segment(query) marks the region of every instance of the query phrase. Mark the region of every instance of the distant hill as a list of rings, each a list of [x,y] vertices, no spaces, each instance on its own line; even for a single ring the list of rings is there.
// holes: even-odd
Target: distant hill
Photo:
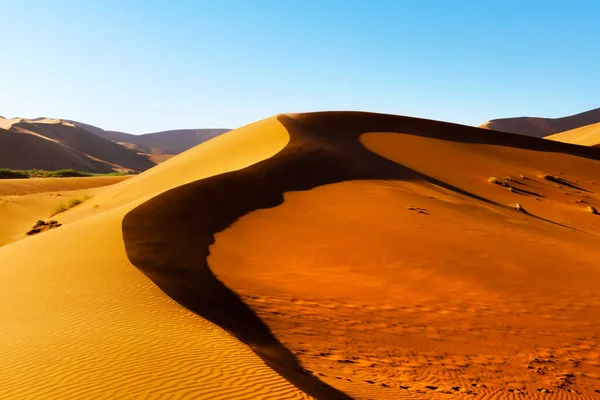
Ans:
[[[21,169],[42,169],[51,170],[71,168],[80,171],[99,173],[105,173],[115,171],[127,171],[136,172],[146,170],[156,164],[145,156],[109,140],[104,139],[65,120],[44,118],[31,119],[17,118],[10,119],[0,118],[0,168]]]
[[[488,129],[537,137],[543,137],[578,128],[588,125],[600,122],[600,108],[599,108],[574,115],[560,118],[519,117],[514,118],[494,119],[482,124],[480,128]]]
[[[92,125],[70,120],[43,118],[30,119],[20,118],[7,119],[0,116],[0,168],[21,169],[44,169],[48,170],[67,169],[96,173],[103,173],[115,171],[141,172],[203,142],[230,130],[228,129],[181,129],[138,135],[114,131],[108,131]]]
[[[155,156],[168,155],[176,155],[206,141],[229,131],[231,129],[183,129],[163,131],[152,133],[137,135],[116,131],[109,131],[87,124],[75,121],[68,121],[91,132],[105,139],[113,141],[140,152]]]
[[[595,123],[571,130],[552,135],[545,137],[547,139],[562,142],[587,146],[600,147],[600,123]]]

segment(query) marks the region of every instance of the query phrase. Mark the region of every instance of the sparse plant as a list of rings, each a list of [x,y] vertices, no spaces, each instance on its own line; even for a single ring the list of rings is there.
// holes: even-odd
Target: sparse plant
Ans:
[[[586,209],[589,212],[593,214],[598,215],[599,213],[597,209],[595,207],[591,206],[587,206]]]
[[[496,177],[491,177],[486,180],[490,183],[495,184],[509,188],[511,188],[510,181],[510,177],[507,177],[503,179],[502,180]]]
[[[66,203],[62,203],[57,206],[54,210],[50,216],[51,217],[55,215],[59,214],[69,209],[74,207],[91,198],[91,196],[87,195],[82,196],[84,197],[71,199]]]
[[[522,212],[526,212],[525,208],[519,203],[518,202],[516,203],[508,205],[518,211]]]
[[[29,236],[34,235],[47,230],[59,227],[62,225],[55,220],[51,220],[47,222],[42,220],[38,220],[35,224],[31,230],[26,233]]]

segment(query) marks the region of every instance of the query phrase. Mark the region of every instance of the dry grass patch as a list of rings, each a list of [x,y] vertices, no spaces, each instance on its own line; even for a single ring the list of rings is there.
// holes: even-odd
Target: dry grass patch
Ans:
[[[68,202],[59,204],[54,210],[51,214],[50,217],[54,216],[74,207],[78,205],[91,198],[92,197],[88,195],[82,196],[84,197],[70,199]]]

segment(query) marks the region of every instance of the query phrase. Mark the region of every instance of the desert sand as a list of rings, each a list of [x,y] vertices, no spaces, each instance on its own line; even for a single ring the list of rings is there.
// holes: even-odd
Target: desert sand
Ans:
[[[100,137],[67,121],[56,119],[41,118],[32,120],[21,118],[0,119],[0,168],[21,169],[43,169],[47,170],[70,169],[87,172],[102,173],[117,171],[142,171],[152,167],[156,164],[145,156],[118,144]]]
[[[25,234],[34,224],[38,220],[45,220],[61,218],[57,216],[50,217],[54,210],[61,204],[75,198],[93,197],[98,188],[114,184],[129,178],[128,176],[101,176],[97,177],[55,178],[7,179],[0,179],[0,217],[3,222],[0,226],[0,246],[25,238]]]
[[[302,398],[309,395],[322,399],[473,398],[595,398],[600,394],[599,293],[600,217],[587,210],[599,206],[600,153],[598,149],[433,121],[378,114],[333,112],[279,115],[224,134],[121,183],[99,189],[89,201],[61,214],[62,227],[0,247],[0,273],[3,328],[0,338],[3,353],[0,382],[5,398],[151,398]]]
[[[587,125],[579,128],[552,135],[545,137],[547,139],[567,143],[590,146],[600,147],[600,122],[595,124]]]
[[[573,115],[559,118],[522,117],[494,119],[482,124],[481,128],[538,137],[543,137],[571,130],[600,122],[600,108]]]

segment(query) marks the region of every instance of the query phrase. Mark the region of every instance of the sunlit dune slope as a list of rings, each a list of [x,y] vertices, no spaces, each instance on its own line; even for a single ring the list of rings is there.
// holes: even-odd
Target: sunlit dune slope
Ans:
[[[14,241],[26,238],[26,234],[38,220],[49,220],[50,216],[59,205],[65,204],[72,199],[83,199],[94,195],[101,187],[111,185],[126,180],[130,176],[102,176],[98,177],[56,178],[0,179],[0,221],[0,247]],[[54,220],[62,218],[59,216],[52,216]]]
[[[590,146],[600,147],[600,123],[596,123],[579,128],[563,132],[558,134],[547,136],[544,138],[547,139],[567,143]]]
[[[0,320],[2,324],[0,335],[0,383],[2,399],[133,399],[290,399],[307,397],[270,368],[247,347],[219,328],[172,301],[130,263],[124,248],[121,226],[124,215],[145,200],[175,186],[213,174],[244,167],[276,153],[287,143],[288,135],[275,119],[256,123],[255,129],[237,131],[171,160],[154,170],[108,188],[93,197],[93,204],[86,202],[61,215],[61,227],[0,248]]]
[[[97,191],[92,200],[61,214],[62,227],[0,248],[0,302],[12,305],[1,309],[0,346],[9,349],[0,361],[0,385],[6,398],[95,398],[246,398],[302,398],[304,392],[320,399],[475,398],[594,398],[600,377],[600,350],[596,339],[600,323],[599,216],[587,210],[599,207],[600,152],[593,148],[427,120],[379,114],[330,112],[282,115],[254,123],[211,140],[126,181]],[[508,206],[519,202],[521,211]]]
[[[127,213],[122,225],[128,258],[171,297],[238,336],[269,362],[269,351],[275,349],[273,366],[277,369],[284,351],[275,345],[262,323],[318,378],[356,398],[432,398],[449,394],[474,398],[509,398],[519,392],[534,398],[544,392],[551,397],[593,396],[600,372],[595,337],[600,318],[600,299],[597,294],[600,219],[587,208],[600,206],[597,189],[600,166],[598,150],[529,137],[405,117],[360,113],[318,113],[278,116],[291,141],[276,154],[246,168],[195,181],[160,194]],[[162,171],[175,170],[178,157],[164,164]],[[251,308],[247,310],[227,288],[234,290]],[[508,205],[520,203],[520,211]]]

